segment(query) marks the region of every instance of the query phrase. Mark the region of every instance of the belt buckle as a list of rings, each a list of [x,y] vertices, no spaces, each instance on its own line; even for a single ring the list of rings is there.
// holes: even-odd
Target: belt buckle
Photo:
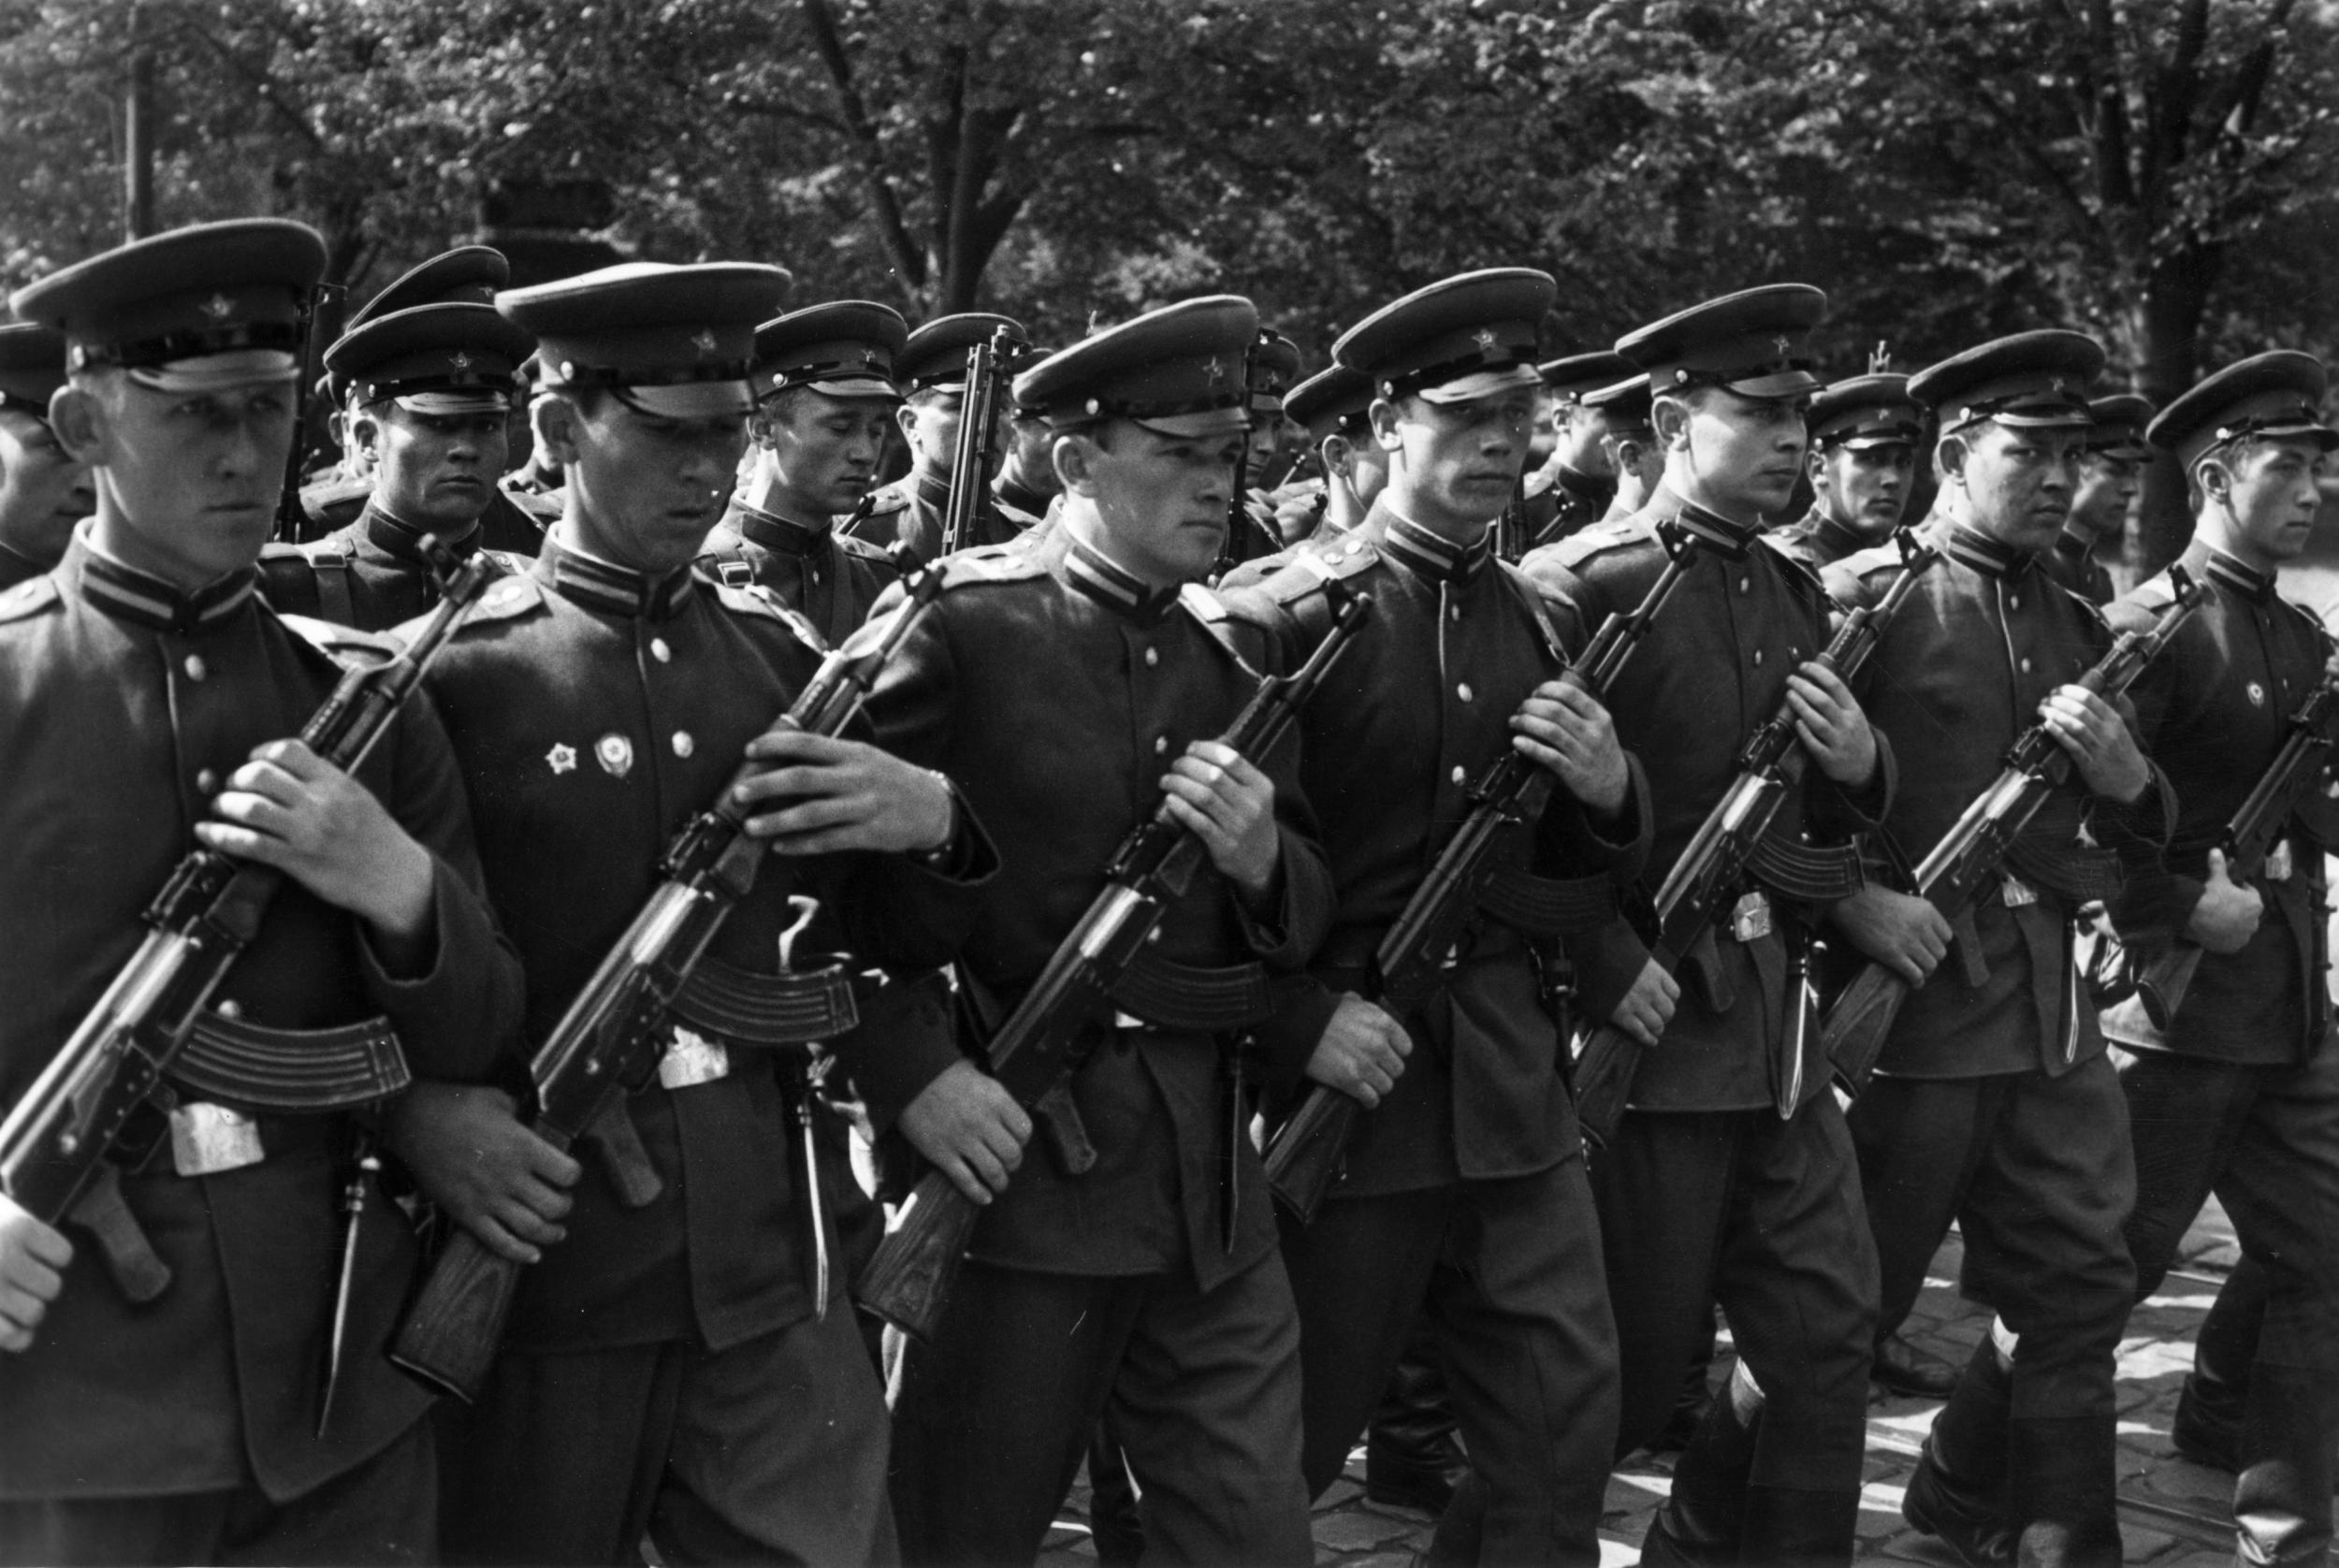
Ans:
[[[673,1029],[671,1043],[658,1064],[658,1078],[661,1086],[671,1091],[728,1078],[732,1068],[727,1048],[719,1040],[711,1040],[688,1028],[678,1026]]]
[[[2262,870],[2263,877],[2267,881],[2281,882],[2288,880],[2293,873],[2293,858],[2290,841],[2287,837],[2277,841],[2268,853]]]
[[[1733,938],[1742,944],[1751,942],[1769,936],[1773,930],[1772,907],[1763,889],[1755,889],[1742,895],[1733,907],[1730,919]]]
[[[2017,908],[2034,905],[2039,901],[2037,893],[2018,878],[2006,874],[2002,878],[2002,901],[2005,907]]]
[[[177,1106],[168,1115],[174,1169],[182,1178],[219,1174],[261,1163],[266,1159],[266,1150],[256,1120],[218,1103],[196,1101]]]

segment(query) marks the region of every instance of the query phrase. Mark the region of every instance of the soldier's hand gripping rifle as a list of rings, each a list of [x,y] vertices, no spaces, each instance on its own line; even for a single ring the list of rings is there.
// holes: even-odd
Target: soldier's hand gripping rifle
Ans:
[[[2041,721],[2023,732],[2009,748],[1999,777],[1978,796],[1914,870],[1914,891],[1954,923],[1969,908],[1999,870],[2023,830],[2074,766],[2070,755]],[[1896,1015],[1913,989],[1904,978],[1880,962],[1868,962],[1838,997],[1823,1022],[1823,1042],[1839,1082],[1854,1096],[1864,1090]],[[2179,566],[2170,570],[2175,600],[2150,629],[2120,633],[2105,655],[2075,683],[2109,702],[2115,702],[2206,599],[2208,589]]]
[[[1033,1109],[1068,1083],[1084,1058],[1080,1048],[1110,995],[1204,861],[1202,842],[1170,815],[1166,801],[1123,842],[1106,874],[1106,884],[986,1047],[989,1069],[1023,1107]],[[930,1337],[938,1323],[980,1211],[943,1172],[930,1170],[920,1182],[858,1284],[857,1298],[865,1310],[922,1340]],[[1370,600],[1343,596],[1329,632],[1299,671],[1265,679],[1219,741],[1256,763],[1266,757],[1288,729],[1370,612]]]
[[[746,833],[747,808],[734,803],[737,787],[777,764],[744,762],[714,800],[676,834],[660,864],[664,878],[603,960],[532,1058],[530,1071],[536,1109],[528,1125],[545,1142],[565,1151],[656,1071],[674,1006],[716,935],[754,885],[770,846]],[[502,1334],[522,1266],[495,1253],[459,1227],[435,1262],[389,1349],[391,1360],[428,1384],[471,1401],[476,1398]],[[892,614],[829,654],[778,723],[811,733],[835,737],[852,720],[876,676],[939,595],[943,573],[930,565],[912,569],[906,599]],[[643,1171],[638,1201],[656,1196],[655,1173]]]
[[[1797,742],[1794,711],[1783,697],[1775,711],[1752,734],[1739,755],[1737,776],[1707,815],[1667,875],[1654,900],[1657,932],[1650,957],[1668,974],[1737,892],[1789,791],[1808,768],[1809,754]],[[1596,1147],[1605,1145],[1620,1122],[1645,1046],[1615,1024],[1604,1024],[1591,1035],[1576,1064],[1577,1111],[1586,1140]],[[1850,683],[1873,653],[1880,635],[1940,552],[1906,531],[1896,535],[1903,564],[1876,603],[1850,612],[1816,661]],[[1779,1095],[1780,1114],[1790,1114],[1802,1096],[1800,1042],[1791,1038]]]
[[[2220,845],[2234,881],[2243,882],[2260,874],[2274,845],[2285,836],[2297,806],[2320,779],[2334,744],[2328,731],[2339,688],[2328,681],[2317,685],[2288,719],[2286,739],[2276,755],[2230,820]],[[2200,965],[2204,949],[2181,936],[2145,966],[2138,980],[2138,995],[2156,1028],[2168,1029]]]
[[[961,408],[961,416],[937,551],[939,557],[953,554],[970,544],[974,522],[988,500],[1000,383],[1024,341],[1010,328],[1002,325],[987,339],[969,348]]]
[[[186,855],[144,914],[149,933],[65,1043],[0,1123],[0,1190],[45,1223],[55,1225],[91,1185],[130,1116],[152,1096],[169,1094],[165,1082],[220,983],[255,936],[285,876],[274,867],[200,847]],[[347,671],[298,736],[320,759],[344,774],[356,770],[491,578],[492,565],[483,554],[459,563],[434,539],[423,546],[443,587],[443,596],[427,622],[401,653],[385,662]]]
[[[1473,806],[1375,950],[1364,995],[1402,1017],[1439,985],[1499,865],[1494,855],[1509,824],[1536,821],[1557,782],[1546,768],[1509,748],[1471,789]],[[1302,1224],[1311,1222],[1338,1172],[1362,1106],[1343,1091],[1316,1082],[1270,1140],[1265,1152],[1265,1175],[1273,1197]],[[1676,524],[1660,524],[1660,536],[1669,559],[1634,611],[1610,616],[1562,678],[1602,699],[1695,558],[1698,537]]]

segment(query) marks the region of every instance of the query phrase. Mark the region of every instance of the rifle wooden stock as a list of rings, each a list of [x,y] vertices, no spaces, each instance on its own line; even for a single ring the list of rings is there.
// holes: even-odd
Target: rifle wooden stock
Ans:
[[[662,859],[663,879],[601,962],[530,1061],[537,1108],[528,1125],[553,1147],[566,1150],[652,1070],[662,1049],[657,1036],[676,998],[735,906],[751,892],[768,848],[745,833],[745,812],[732,802],[734,788],[771,765],[743,761],[716,798],[676,835]],[[425,1279],[387,1350],[392,1362],[435,1389],[475,1401],[499,1346],[523,1267],[494,1253],[459,1227]],[[896,545],[909,588],[902,603],[879,630],[830,652],[778,722],[828,737],[840,733],[858,711],[875,676],[939,595],[939,569],[915,566]],[[636,1142],[612,1174],[628,1204],[653,1200],[661,1187]]]
[[[1913,991],[1909,982],[1897,973],[1877,963],[1864,966],[1830,1007],[1823,1022],[1822,1045],[1839,1082],[1854,1096],[1864,1091],[1900,1009]]]
[[[130,1116],[160,1087],[219,984],[254,936],[284,878],[275,868],[198,848],[186,855],[143,915],[151,928],[135,953],[0,1124],[0,1190],[45,1223],[57,1223],[87,1188]],[[489,564],[479,557],[458,564],[441,544],[430,540],[424,552],[444,584],[441,603],[407,648],[385,663],[348,671],[301,730],[300,738],[319,758],[344,773],[357,769],[489,580]]]
[[[1504,824],[1538,817],[1554,784],[1548,773],[1508,749],[1472,790],[1475,805],[1383,938],[1367,983],[1366,995],[1402,1012],[1428,995],[1471,913]],[[1270,1135],[1263,1166],[1271,1194],[1301,1224],[1311,1223],[1337,1176],[1362,1106],[1340,1090],[1312,1082],[1293,1113]],[[1608,617],[1564,678],[1598,698],[1604,695],[1690,566],[1698,547],[1697,536],[1676,523],[1659,525],[1668,560],[1635,610]]]
[[[1177,823],[1165,801],[1125,839],[1107,872],[1107,882],[988,1044],[991,1070],[1027,1110],[1034,1110],[1070,1081],[1084,1058],[1075,1043],[1090,1030],[1094,1011],[1198,870],[1204,853],[1199,840]],[[924,1338],[937,1326],[978,1215],[978,1207],[940,1172],[927,1172],[855,1286],[861,1307],[910,1334]],[[1267,677],[1219,741],[1257,763],[1271,751],[1368,616],[1372,602],[1343,590],[1335,595],[1333,626],[1301,668],[1287,677]]]

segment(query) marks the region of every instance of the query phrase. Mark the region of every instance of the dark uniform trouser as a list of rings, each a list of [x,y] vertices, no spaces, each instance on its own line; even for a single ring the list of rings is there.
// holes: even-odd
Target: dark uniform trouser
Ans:
[[[1765,1486],[1856,1497],[1861,1479],[1876,1271],[1842,1118],[1831,1096],[1819,1096],[1785,1122],[1773,1111],[1630,1112],[1592,1169],[1621,1354],[1622,1410],[1616,1458],[1649,1444],[1672,1417],[1686,1367],[1709,1331],[1717,1300],[1730,1323],[1738,1357],[1766,1397],[1763,1429],[1748,1481]],[[1701,1460],[1694,1444],[1676,1473],[1694,1472]]]
[[[2332,1443],[2339,1396],[2339,1051],[2327,1047],[2304,1067],[2229,1065],[2158,1052],[2138,1052],[2121,1064],[2136,1150],[2137,1204],[2126,1234],[2137,1265],[2139,1299],[2158,1287],[2188,1227],[2213,1190],[2223,1203],[2245,1250],[2267,1281],[2263,1326],[2251,1364],[2238,1443],[2234,1511],[2245,1561],[2320,1561],[2332,1542]]]
[[[2037,1071],[1954,1080],[1877,1078],[1849,1117],[1882,1275],[1881,1319],[1896,1327],[1907,1314],[1953,1218],[2002,1320],[2020,1339],[2010,1381],[1996,1373],[1993,1348],[1985,1342],[1931,1431],[1934,1459],[1954,1486],[1972,1496],[1994,1495],[2011,1482],[2007,1524],[2018,1530],[2045,1529],[2037,1549],[2052,1558],[2116,1553],[2114,1380],[2117,1347],[2134,1296],[2135,1271],[2121,1230],[2134,1207],[2135,1179],[2127,1111],[2109,1057],[2099,1054],[2057,1078]]]
[[[684,1342],[553,1355],[502,1354],[475,1410],[446,1410],[443,1544],[450,1561],[637,1563],[645,1532],[666,1562],[892,1563],[897,1548],[884,1488],[889,1441],[880,1387],[850,1313],[834,1305],[824,1322],[810,1318],[717,1353]]]
[[[1113,1277],[1048,1274],[966,1261],[933,1343],[904,1347],[895,1413],[893,1494],[908,1562],[995,1564],[1032,1561],[1072,1481],[1099,1416],[1107,1412],[1139,1485],[1146,1562],[1308,1564],[1313,1559],[1307,1500],[1297,1465],[1300,1434],[1300,1332],[1282,1260],[1272,1252],[1207,1292],[1197,1291],[1187,1274]]]
[[[1581,1159],[1571,1158],[1547,1171],[1511,1180],[1461,1182],[1430,1191],[1329,1200],[1310,1227],[1283,1218],[1285,1257],[1300,1304],[1306,1417],[1303,1468],[1310,1492],[1318,1495],[1340,1474],[1351,1446],[1386,1388],[1416,1315],[1428,1310],[1454,1413],[1487,1500],[1479,1553],[1485,1562],[1598,1562],[1597,1529],[1612,1454],[1618,1399],[1615,1327],[1603,1284],[1598,1223]]]
[[[429,1422],[419,1421],[380,1454],[312,1491],[283,1503],[270,1503],[256,1487],[162,1497],[112,1497],[0,1503],[0,1562],[10,1564],[401,1564],[429,1562],[436,1558],[437,1467]]]

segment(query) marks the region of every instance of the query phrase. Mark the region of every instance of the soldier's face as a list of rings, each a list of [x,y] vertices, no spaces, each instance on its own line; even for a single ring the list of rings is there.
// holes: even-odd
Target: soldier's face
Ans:
[[[272,530],[293,436],[294,394],[290,381],[257,382],[196,393],[162,391],[138,385],[123,374],[98,387],[71,389],[72,404],[51,404],[68,449],[96,469],[100,544],[132,565],[190,589],[251,565]]]
[[[685,419],[652,416],[606,396],[594,400],[589,413],[575,412],[575,405],[556,398],[539,405],[539,442],[565,465],[571,517],[575,518],[586,549],[618,564],[659,575],[690,560],[722,513],[746,441],[745,419],[736,415]],[[572,413],[545,417],[555,403]]]
[[[1068,436],[1059,449],[1068,493],[1082,503],[1076,510],[1092,515],[1107,552],[1125,567],[1157,586],[1198,580],[1208,573],[1224,544],[1235,467],[1246,442],[1242,431],[1202,437],[1171,437],[1125,420],[1114,422],[1104,443],[1086,436]]]
[[[1683,487],[1690,497],[1739,522],[1750,523],[1785,510],[1800,475],[1806,443],[1805,401],[1799,398],[1751,399],[1721,387],[1709,387],[1688,398],[1665,398],[1660,407],[1671,407],[1667,435],[1668,471],[1677,460],[1682,465]]]
[[[963,397],[960,393],[929,391],[896,410],[896,417],[916,466],[936,472],[948,472],[954,462],[964,412]]]
[[[1534,405],[1533,388],[1517,388],[1460,403],[1435,403],[1416,396],[1394,402],[1377,399],[1370,412],[1377,442],[1389,456],[1388,486],[1394,505],[1428,526],[1465,530],[1491,522],[1510,501],[1529,451]]]
[[[360,446],[374,453],[375,496],[391,515],[409,525],[456,535],[468,529],[487,508],[507,457],[505,414],[429,414],[412,412],[392,404],[380,405],[359,416],[353,427]]]
[[[808,516],[850,512],[873,486],[893,414],[893,404],[881,399],[835,399],[806,387],[770,401],[768,416],[758,423],[758,440],[765,446],[781,498]]]
[[[1896,443],[1858,448],[1838,446],[1827,449],[1816,463],[1815,486],[1828,514],[1838,525],[1875,538],[1886,535],[1898,526],[1912,486],[1916,455],[1912,445]]]
[[[65,553],[73,525],[94,510],[94,491],[88,468],[68,454],[44,419],[23,410],[0,410],[0,541],[37,562],[52,562]]]
[[[1961,437],[1966,452],[1957,481],[1966,498],[1967,521],[2016,551],[2036,551],[2049,547],[2064,527],[2075,494],[2085,439],[2084,431],[2055,428],[2009,427],[1993,422],[1970,428]]]
[[[2094,539],[2122,531],[2141,486],[2143,460],[2108,454],[2091,455],[2082,459],[2079,484],[2072,503],[2070,523]]]
[[[2317,442],[2303,439],[2251,441],[2232,462],[2229,506],[2241,542],[2264,560],[2282,561],[2296,559],[2307,545],[2320,499],[2318,482],[2326,472],[2328,458]]]

